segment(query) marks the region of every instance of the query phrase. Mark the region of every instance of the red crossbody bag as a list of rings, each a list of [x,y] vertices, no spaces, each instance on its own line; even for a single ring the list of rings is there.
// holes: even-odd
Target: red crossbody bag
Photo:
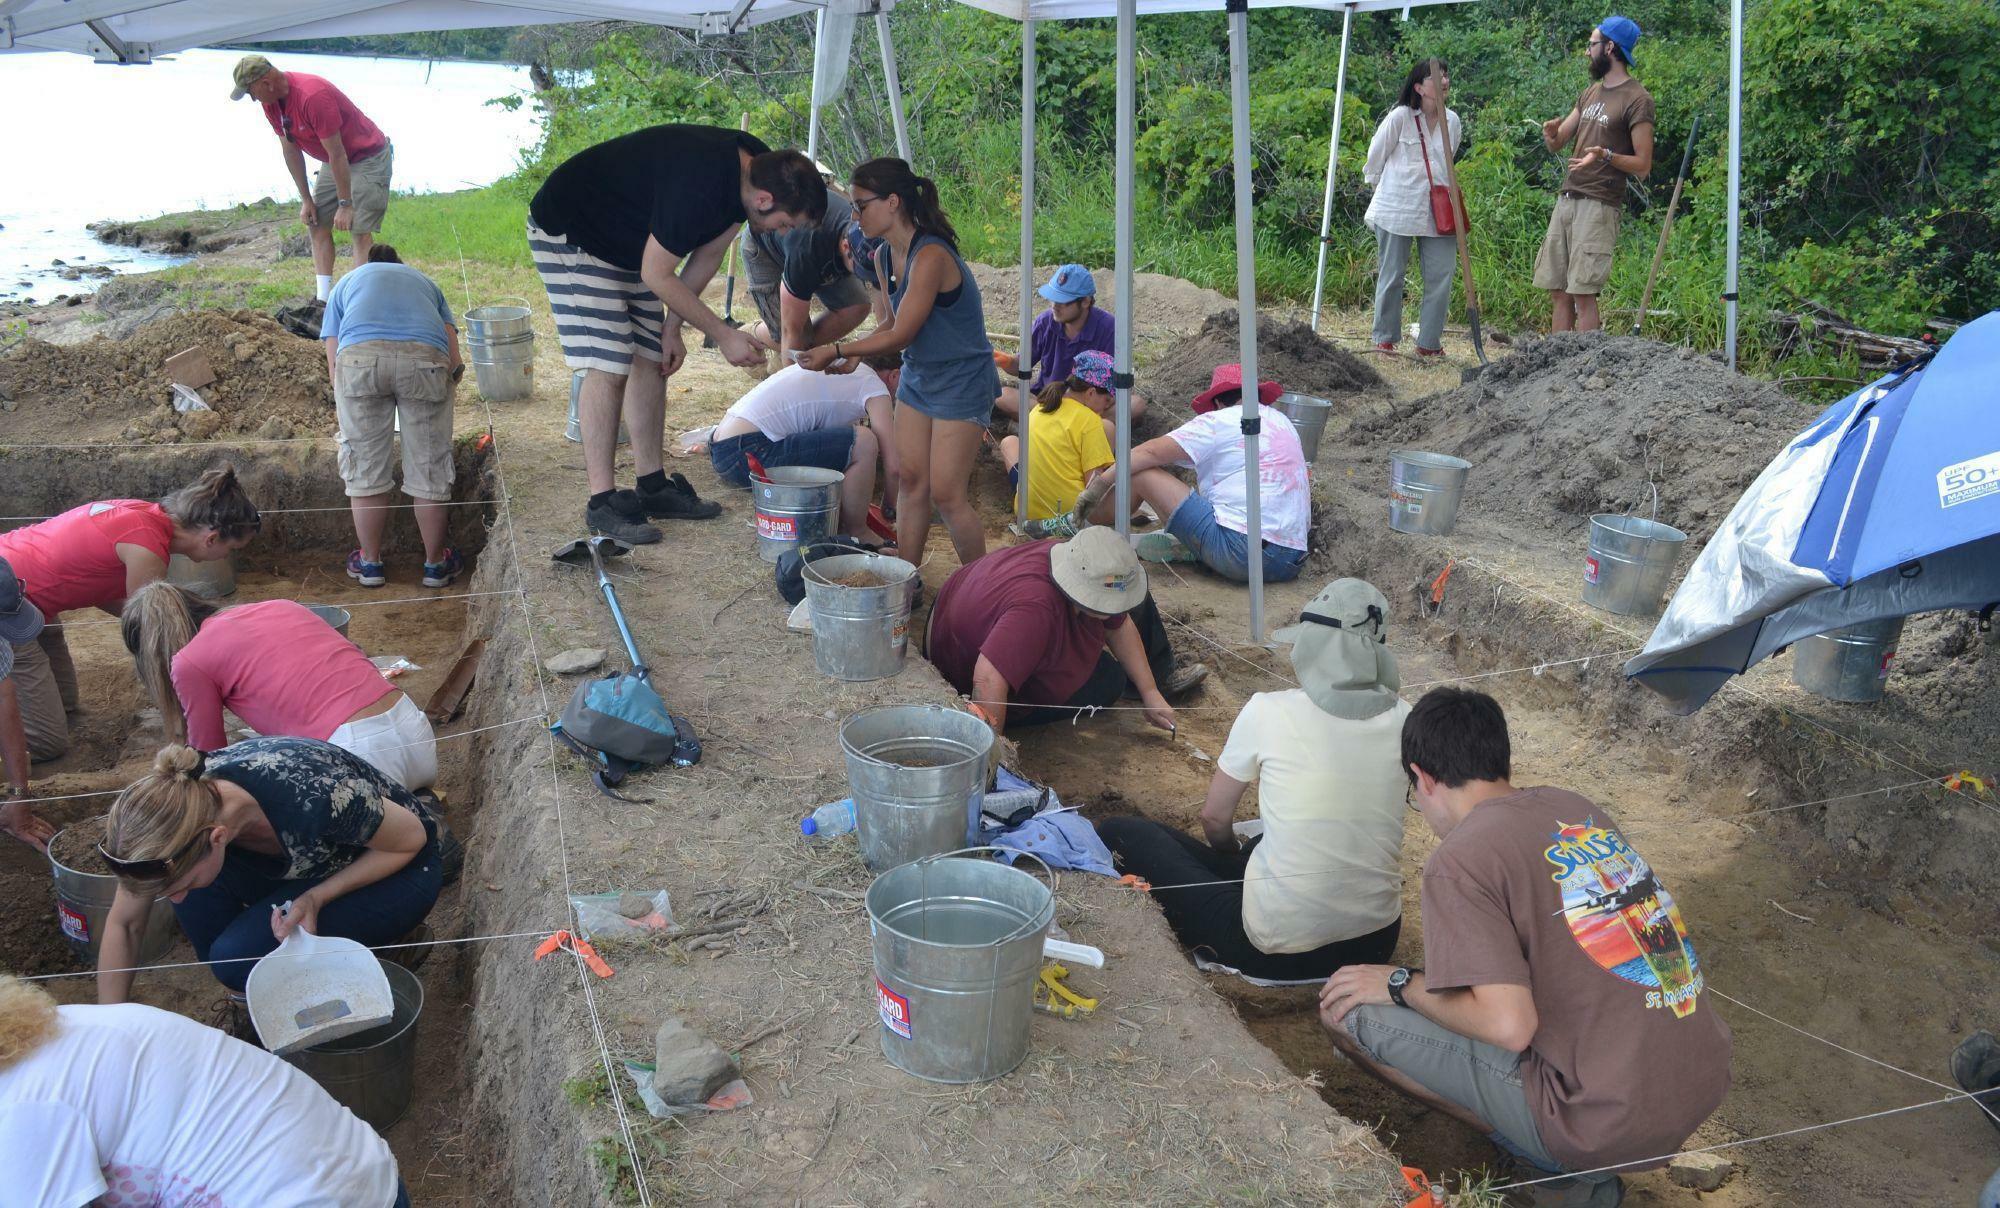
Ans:
[[[1416,122],[1427,175],[1430,185],[1429,198],[1431,211],[1437,234],[1441,236],[1457,234],[1456,212],[1452,200],[1450,188],[1435,181],[1428,155],[1428,141],[1424,134],[1420,115],[1413,110],[1413,118]]]

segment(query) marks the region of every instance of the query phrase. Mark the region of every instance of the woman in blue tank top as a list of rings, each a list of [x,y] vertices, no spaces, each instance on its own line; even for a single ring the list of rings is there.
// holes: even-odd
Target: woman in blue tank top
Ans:
[[[961,563],[970,563],[985,553],[983,523],[968,499],[968,482],[999,387],[978,286],[956,249],[955,231],[940,208],[935,184],[898,158],[878,158],[859,165],[853,174],[852,205],[865,236],[887,240],[883,251],[893,319],[864,337],[808,349],[802,363],[810,370],[850,371],[864,356],[901,351],[903,362],[892,434],[900,454],[897,527],[898,549],[911,562],[922,563],[933,506],[943,520]]]

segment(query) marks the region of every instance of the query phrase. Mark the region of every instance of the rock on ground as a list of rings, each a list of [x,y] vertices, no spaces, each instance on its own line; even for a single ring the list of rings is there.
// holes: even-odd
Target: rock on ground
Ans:
[[[740,1072],[735,1062],[717,1045],[689,1027],[679,1017],[669,1017],[661,1026],[656,1036],[655,1069],[652,1078],[654,1091],[670,1105],[693,1105],[706,1102],[716,1091],[739,1076]]]
[[[1714,1153],[1693,1153],[1677,1157],[1669,1163],[1668,1172],[1670,1180],[1677,1185],[1705,1192],[1718,1190],[1736,1171],[1735,1163],[1728,1158]]]
[[[606,659],[607,651],[601,648],[572,648],[550,656],[544,661],[543,666],[548,673],[555,675],[568,675],[590,672],[598,669]]]

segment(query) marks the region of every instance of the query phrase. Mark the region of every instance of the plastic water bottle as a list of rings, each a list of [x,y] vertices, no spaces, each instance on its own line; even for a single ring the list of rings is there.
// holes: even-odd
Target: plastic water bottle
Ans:
[[[854,801],[850,798],[825,804],[817,808],[800,823],[801,833],[808,837],[829,837],[850,833],[856,830],[857,824]]]

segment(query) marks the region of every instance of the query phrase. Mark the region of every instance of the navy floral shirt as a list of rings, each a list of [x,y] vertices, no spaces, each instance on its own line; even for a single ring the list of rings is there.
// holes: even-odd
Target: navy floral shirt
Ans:
[[[209,754],[204,775],[236,784],[254,797],[275,831],[285,855],[276,859],[273,875],[289,880],[319,880],[338,872],[359,858],[383,822],[385,798],[416,813],[432,841],[437,838],[436,820],[414,794],[362,758],[326,742],[306,738],[273,736],[248,739]]]

